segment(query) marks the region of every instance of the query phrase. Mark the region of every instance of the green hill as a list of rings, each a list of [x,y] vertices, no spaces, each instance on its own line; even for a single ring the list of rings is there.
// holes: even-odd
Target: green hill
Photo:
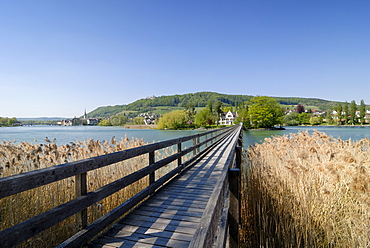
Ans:
[[[121,113],[127,114],[131,112],[154,112],[158,114],[169,112],[176,109],[183,109],[187,104],[192,103],[198,108],[205,107],[209,101],[215,102],[220,100],[224,106],[236,106],[237,104],[245,102],[255,96],[247,95],[231,95],[212,92],[199,92],[197,93],[192,93],[180,95],[176,95],[153,97],[138,100],[127,105],[121,105],[100,107],[88,113],[88,117],[107,117]],[[287,105],[287,109],[291,105],[296,105],[300,104],[320,110],[333,109],[337,102],[324,100],[320,99],[310,98],[284,97],[274,97],[281,105]]]

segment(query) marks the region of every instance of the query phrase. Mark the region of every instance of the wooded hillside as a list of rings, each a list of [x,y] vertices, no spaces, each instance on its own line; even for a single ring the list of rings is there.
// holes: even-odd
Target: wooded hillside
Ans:
[[[107,117],[124,112],[136,111],[141,112],[155,112],[157,107],[167,106],[169,111],[171,111],[173,107],[185,107],[188,103],[193,103],[195,107],[205,107],[209,101],[215,102],[218,101],[222,102],[224,106],[236,106],[236,105],[250,100],[254,96],[248,95],[231,95],[212,92],[200,92],[196,93],[192,93],[180,95],[176,95],[153,97],[138,100],[127,105],[121,105],[100,107],[88,113],[88,117]],[[314,106],[319,110],[333,109],[337,102],[329,101],[320,99],[310,98],[284,97],[272,97],[275,99],[281,104],[286,105],[298,105],[298,104],[310,106]]]

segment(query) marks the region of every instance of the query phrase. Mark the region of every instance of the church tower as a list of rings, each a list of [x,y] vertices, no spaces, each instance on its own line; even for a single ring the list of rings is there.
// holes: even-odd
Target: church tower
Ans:
[[[86,107],[84,113],[83,118],[86,119],[87,119]]]

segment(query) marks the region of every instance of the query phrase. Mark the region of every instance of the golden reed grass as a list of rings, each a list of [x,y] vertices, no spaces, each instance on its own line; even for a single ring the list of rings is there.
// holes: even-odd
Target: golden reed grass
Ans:
[[[243,216],[245,236],[249,236],[249,240],[244,240],[246,245],[253,247],[370,247],[370,140],[366,138],[358,141],[335,139],[321,132],[316,131],[311,135],[307,132],[267,138],[264,143],[251,147],[246,155],[247,169],[243,194]]]
[[[57,165],[119,151],[144,145],[147,144],[141,139],[129,139],[126,137],[118,141],[114,137],[109,141],[99,141],[91,140],[63,145],[58,145],[46,138],[47,144],[36,144],[25,142],[18,143],[14,142],[4,142],[0,144],[0,177],[4,177],[30,171]],[[3,230],[75,198],[75,193],[74,176],[66,179],[8,197],[0,199],[0,230]],[[94,190],[116,180],[147,166],[149,162],[147,154],[141,156],[88,172],[87,175],[88,191]],[[88,208],[88,223],[91,223],[110,211],[141,190],[148,186],[149,182],[147,176],[139,181],[125,188]],[[25,242],[18,247],[52,247],[62,242],[74,234],[77,229],[75,217],[71,217]],[[156,152],[156,161],[173,153],[174,149],[170,147],[159,152]],[[174,166],[175,162],[165,167],[155,175],[157,178]]]

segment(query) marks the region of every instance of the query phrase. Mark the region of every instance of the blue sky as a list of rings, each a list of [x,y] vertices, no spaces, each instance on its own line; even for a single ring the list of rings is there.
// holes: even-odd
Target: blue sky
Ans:
[[[339,101],[363,100],[370,105],[370,2],[365,0],[351,1],[306,1],[274,0],[216,1],[108,0],[71,0],[55,1],[1,0],[0,5],[0,116],[17,117],[59,116],[64,117],[81,116],[85,108],[88,112],[100,106],[126,104],[145,97],[210,91],[231,94],[310,97]]]

